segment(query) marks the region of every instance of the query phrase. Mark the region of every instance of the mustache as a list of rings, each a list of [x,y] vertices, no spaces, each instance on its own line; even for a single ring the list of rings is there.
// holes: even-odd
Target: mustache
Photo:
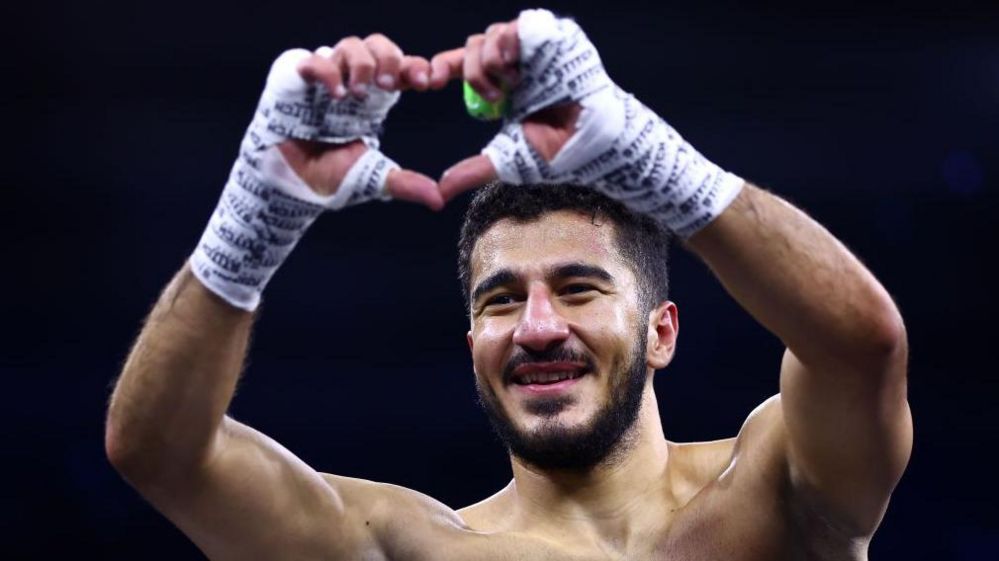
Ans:
[[[511,383],[514,370],[524,364],[543,362],[576,362],[584,364],[587,371],[593,371],[597,368],[591,356],[580,351],[563,346],[559,346],[541,351],[520,348],[509,360],[502,371],[502,379],[504,383]]]

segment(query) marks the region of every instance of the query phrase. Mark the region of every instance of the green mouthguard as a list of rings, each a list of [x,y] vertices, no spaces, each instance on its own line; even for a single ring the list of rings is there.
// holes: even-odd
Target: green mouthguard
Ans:
[[[464,100],[467,112],[474,118],[488,121],[500,119],[506,111],[508,103],[508,99],[504,92],[503,98],[496,102],[491,102],[483,98],[467,81],[463,83]]]

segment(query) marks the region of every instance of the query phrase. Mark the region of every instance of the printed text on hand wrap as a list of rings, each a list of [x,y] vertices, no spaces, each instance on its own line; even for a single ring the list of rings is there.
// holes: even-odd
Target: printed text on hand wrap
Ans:
[[[596,49],[576,23],[543,10],[525,10],[518,19],[521,54],[521,81],[511,93],[510,110],[503,128],[482,152],[493,162],[501,181],[514,184],[557,182],[590,186],[622,202],[634,210],[648,214],[682,237],[689,237],[721,213],[740,191],[744,181],[705,159],[671,127],[650,109],[614,84],[607,75]],[[546,162],[526,141],[521,120],[540,109],[567,102],[578,102],[582,107],[575,133],[550,162]]]
[[[363,101],[355,98],[333,99],[324,87],[306,83],[298,74],[297,63],[311,54],[303,49],[284,52],[273,64],[254,117],[241,143],[240,151],[215,211],[190,260],[192,271],[204,285],[236,307],[253,311],[258,305],[264,287],[313,221],[326,209],[337,209],[375,199],[387,199],[385,184],[388,172],[399,167],[378,150],[378,133],[387,114],[400,95],[375,88]],[[369,147],[348,172],[333,196],[320,196],[301,180],[289,166],[276,145],[291,138],[335,144],[361,140]]]

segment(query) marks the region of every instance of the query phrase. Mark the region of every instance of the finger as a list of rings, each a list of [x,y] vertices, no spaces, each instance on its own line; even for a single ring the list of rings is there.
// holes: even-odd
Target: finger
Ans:
[[[463,63],[462,73],[463,79],[471,85],[473,89],[486,99],[490,101],[497,101],[501,96],[501,92],[498,86],[486,74],[481,62],[481,50],[485,39],[484,35],[478,34],[469,37],[465,47],[465,57]]]
[[[450,80],[462,77],[462,68],[465,55],[465,48],[459,48],[440,53],[434,56],[431,61],[430,89],[439,89],[446,85]]]
[[[519,68],[520,50],[517,19],[505,25],[497,40],[499,47],[501,57],[506,64],[511,65],[515,68]]]
[[[319,82],[325,85],[335,98],[342,98],[348,93],[342,82],[342,76],[339,67],[327,56],[323,56],[317,52],[299,63],[298,70],[303,79],[309,82]]]
[[[501,50],[501,40],[504,36],[504,32],[507,24],[499,23],[490,25],[487,30],[481,52],[481,64],[487,75],[505,85],[513,84],[516,76],[515,64],[507,63]]]
[[[400,87],[413,89],[419,91],[423,91],[428,88],[430,81],[431,65],[429,61],[422,57],[412,56],[404,56],[400,70],[400,78],[401,82]]]
[[[497,178],[496,171],[491,161],[486,156],[478,155],[463,160],[443,173],[440,182],[440,192],[445,202],[464,192],[481,186]]]
[[[341,71],[347,75],[349,89],[355,96],[365,97],[370,86],[376,65],[374,57],[359,37],[349,37],[340,41],[334,48],[334,62],[341,64]]]
[[[387,174],[386,187],[388,192],[393,198],[421,204],[435,211],[441,210],[445,204],[438,187],[437,182],[427,176],[413,171],[401,169],[394,169]]]
[[[375,67],[374,71],[375,81],[383,90],[394,90],[399,83],[399,70],[402,64],[403,52],[397,45],[382,34],[377,33],[368,36],[363,41],[375,60]]]

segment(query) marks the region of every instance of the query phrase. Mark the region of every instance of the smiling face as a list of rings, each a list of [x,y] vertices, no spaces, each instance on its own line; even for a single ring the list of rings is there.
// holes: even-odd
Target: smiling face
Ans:
[[[635,421],[651,371],[647,355],[650,332],[649,318],[640,309],[637,279],[618,251],[613,223],[596,224],[592,217],[572,210],[553,211],[527,223],[504,218],[491,226],[477,241],[471,258],[471,329],[468,335],[480,399],[495,428],[515,456],[542,468],[585,469],[605,460],[625,438]]]

